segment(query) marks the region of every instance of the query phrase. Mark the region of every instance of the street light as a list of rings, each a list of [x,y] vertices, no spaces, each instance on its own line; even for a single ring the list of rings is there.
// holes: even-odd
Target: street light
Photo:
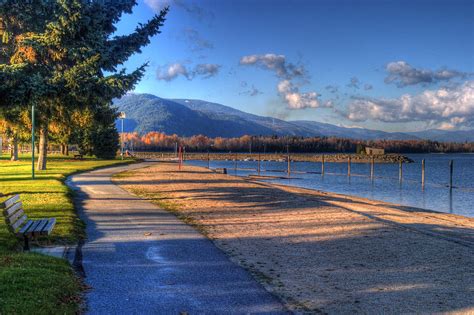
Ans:
[[[123,153],[124,147],[123,135],[124,133],[124,120],[126,117],[126,116],[125,112],[120,112],[119,114],[119,118],[121,121],[121,157],[122,161],[123,159],[124,151]]]
[[[32,148],[32,179],[35,179],[35,159],[34,155],[35,151],[35,107],[33,103],[32,108]]]

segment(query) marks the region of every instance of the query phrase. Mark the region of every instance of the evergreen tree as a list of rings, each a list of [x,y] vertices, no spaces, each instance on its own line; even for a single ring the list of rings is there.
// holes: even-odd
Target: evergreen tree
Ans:
[[[122,96],[136,84],[143,76],[146,64],[129,73],[119,67],[132,55],[149,43],[150,37],[158,33],[168,10],[165,9],[145,24],[140,24],[132,34],[112,37],[116,29],[115,25],[123,13],[130,13],[137,1],[71,0],[41,1],[39,0],[23,4],[29,8],[23,12],[9,11],[15,21],[20,20],[22,15],[27,14],[27,19],[32,20],[36,17],[35,6],[42,6],[39,12],[52,10],[54,19],[50,21],[47,16],[40,19],[44,24],[44,31],[39,27],[29,30],[23,29],[15,39],[9,63],[0,68],[0,83],[4,82],[8,84],[8,89],[0,90],[7,95],[11,89],[22,88],[19,83],[26,73],[34,73],[29,80],[27,99],[20,102],[28,107],[33,104],[37,105],[38,113],[37,117],[40,131],[40,152],[38,160],[38,169],[46,169],[46,163],[49,125],[52,117],[59,117],[62,112],[70,112],[75,109],[84,110],[89,109],[93,112],[110,106],[112,99]],[[0,21],[6,21],[8,16],[4,7],[0,9]],[[4,33],[11,33],[13,28],[10,24],[3,22]],[[7,0],[5,6],[12,5]]]

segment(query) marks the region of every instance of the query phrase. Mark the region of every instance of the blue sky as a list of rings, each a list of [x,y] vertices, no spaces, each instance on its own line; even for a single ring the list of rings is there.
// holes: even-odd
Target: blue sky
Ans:
[[[421,130],[431,128],[454,129],[469,129],[474,128],[474,14],[474,2],[457,0],[437,1],[341,1],[289,1],[272,0],[236,1],[140,0],[132,15],[124,16],[118,27],[118,33],[128,33],[140,22],[144,22],[165,6],[170,5],[170,10],[161,34],[155,36],[142,53],[131,58],[125,66],[130,69],[146,61],[150,63],[146,76],[134,90],[140,93],[150,93],[166,98],[196,98],[224,104],[248,112],[292,120],[301,119],[314,120],[347,126],[358,126],[391,131]]]

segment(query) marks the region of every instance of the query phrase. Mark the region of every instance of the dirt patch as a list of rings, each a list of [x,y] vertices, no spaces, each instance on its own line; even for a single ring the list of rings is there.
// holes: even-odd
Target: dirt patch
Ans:
[[[474,312],[474,219],[404,207],[365,199],[269,184],[227,175],[217,174],[203,168],[187,166],[180,173],[174,163],[160,163],[153,167],[134,171],[127,176],[121,176],[115,179],[123,188],[168,208],[206,233],[232,260],[248,269],[267,289],[277,295],[293,310],[314,313],[436,313],[440,312],[459,313]]]

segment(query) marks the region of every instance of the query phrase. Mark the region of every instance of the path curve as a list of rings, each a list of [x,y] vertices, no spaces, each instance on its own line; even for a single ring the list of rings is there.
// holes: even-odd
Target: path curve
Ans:
[[[86,223],[87,238],[82,248],[82,263],[86,283],[93,288],[87,294],[87,311],[92,314],[178,314],[185,312],[192,314],[281,314],[287,313],[281,303],[269,293],[249,275],[247,271],[233,263],[210,241],[193,228],[180,221],[172,214],[147,201],[132,195],[112,183],[111,176],[119,172],[151,166],[151,161],[137,164],[102,169],[71,176],[67,181],[68,186],[76,191],[75,202],[80,216]]]

